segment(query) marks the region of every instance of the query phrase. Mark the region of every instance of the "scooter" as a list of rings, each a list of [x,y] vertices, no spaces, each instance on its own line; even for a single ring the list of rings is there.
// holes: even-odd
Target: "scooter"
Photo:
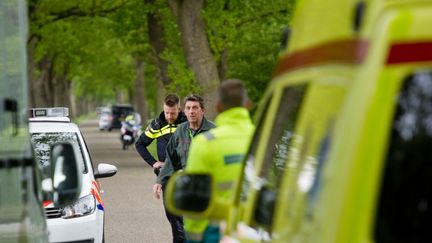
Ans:
[[[122,125],[120,129],[120,139],[122,143],[122,146],[123,150],[127,150],[129,146],[134,144],[139,135],[138,133],[140,130],[140,125],[136,124],[137,123],[133,120],[128,120],[130,121],[122,121]]]

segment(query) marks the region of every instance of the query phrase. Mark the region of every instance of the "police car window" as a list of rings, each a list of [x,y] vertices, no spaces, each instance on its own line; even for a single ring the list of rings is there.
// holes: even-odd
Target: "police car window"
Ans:
[[[266,185],[270,188],[274,189],[278,187],[281,181],[282,176],[285,169],[285,164],[291,149],[290,146],[294,136],[294,130],[297,118],[300,110],[301,104],[306,92],[306,85],[301,86],[289,87],[284,90],[277,112],[277,115],[274,122],[272,131],[268,143],[268,149],[264,157],[264,166],[260,173],[260,178],[266,178]]]
[[[91,152],[90,154],[89,149],[85,140],[83,140],[84,144],[84,145],[82,149],[85,150],[87,155],[88,155],[91,167],[92,167],[93,171],[95,171],[94,168],[93,159],[92,161]],[[82,133],[81,136],[83,137]]]
[[[87,168],[84,162],[82,151],[83,148],[81,147],[76,133],[68,132],[64,132],[60,133],[35,133],[31,134],[31,140],[35,153],[36,160],[37,160],[42,168],[43,176],[49,176],[50,172],[50,150],[52,145],[63,142],[68,142],[74,145],[78,146],[81,152],[81,157],[76,159],[82,164],[83,173],[87,173]]]
[[[375,242],[379,243],[396,242],[432,242],[432,232],[429,227],[432,223],[432,71],[419,71],[408,77],[403,83],[395,103],[396,107],[391,129],[382,182],[375,225]]]

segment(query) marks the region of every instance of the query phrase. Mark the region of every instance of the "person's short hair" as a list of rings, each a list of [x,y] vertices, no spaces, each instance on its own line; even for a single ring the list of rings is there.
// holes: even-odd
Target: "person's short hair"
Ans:
[[[186,104],[187,101],[190,101],[199,102],[201,109],[204,109],[204,101],[202,97],[196,94],[191,94],[187,96],[186,96],[184,100],[184,104]]]
[[[225,110],[231,108],[244,106],[245,103],[248,98],[244,84],[240,80],[236,79],[228,79],[223,81],[222,82],[220,86],[219,85],[218,93],[220,101],[222,104]]]
[[[165,97],[164,102],[164,104],[170,107],[173,107],[179,104],[180,100],[180,98],[175,94],[169,94]]]

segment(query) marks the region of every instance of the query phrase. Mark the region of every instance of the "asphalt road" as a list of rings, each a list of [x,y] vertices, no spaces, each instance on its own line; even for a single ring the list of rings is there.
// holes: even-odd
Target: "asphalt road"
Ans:
[[[155,176],[152,169],[144,162],[136,151],[133,146],[127,150],[122,150],[121,144],[119,138],[119,130],[114,130],[110,132],[99,131],[97,123],[97,120],[88,120],[79,125],[91,154],[93,163],[96,169],[98,163],[108,163],[117,166],[118,170],[117,174],[112,177],[99,179],[103,191],[102,198],[105,208],[105,242],[109,243],[166,242],[172,242],[170,226],[165,216],[162,203],[153,196],[152,192]]]

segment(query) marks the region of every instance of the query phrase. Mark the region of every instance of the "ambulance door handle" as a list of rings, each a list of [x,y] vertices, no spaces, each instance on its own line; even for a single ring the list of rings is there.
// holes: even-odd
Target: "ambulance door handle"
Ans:
[[[11,112],[11,117],[13,125],[13,131],[12,136],[17,136],[18,134],[18,108],[17,101],[15,100],[6,98],[5,100],[4,98],[4,110],[7,112]]]

